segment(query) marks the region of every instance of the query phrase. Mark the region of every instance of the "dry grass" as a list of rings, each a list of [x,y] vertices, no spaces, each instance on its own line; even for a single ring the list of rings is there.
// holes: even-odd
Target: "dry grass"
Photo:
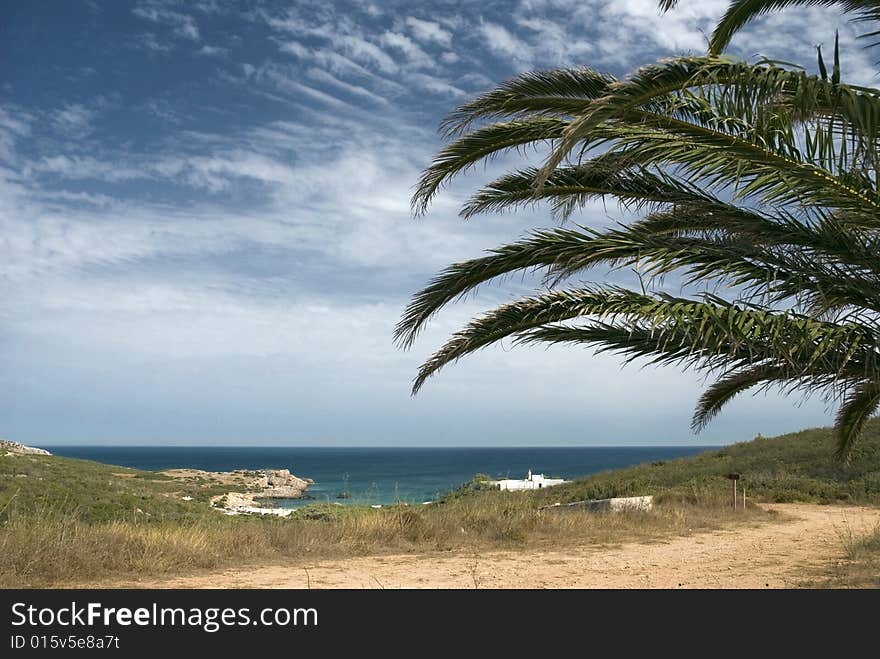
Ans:
[[[855,534],[850,528],[841,534],[841,538],[845,552],[845,558],[842,562],[829,566],[825,575],[809,582],[808,586],[824,588],[880,588],[880,525],[867,534]]]
[[[279,559],[290,561],[387,553],[445,551],[476,553],[497,549],[541,549],[580,545],[611,545],[631,541],[646,541],[720,527],[729,524],[758,523],[768,515],[757,508],[735,513],[724,505],[666,502],[649,513],[597,514],[574,510],[537,510],[529,497],[511,493],[488,492],[438,505],[419,507],[396,506],[380,509],[328,506],[305,509],[290,519],[232,518],[213,513],[193,520],[171,520],[86,522],[73,513],[9,514],[0,531],[0,587],[38,587],[100,582],[103,578],[148,577]]]

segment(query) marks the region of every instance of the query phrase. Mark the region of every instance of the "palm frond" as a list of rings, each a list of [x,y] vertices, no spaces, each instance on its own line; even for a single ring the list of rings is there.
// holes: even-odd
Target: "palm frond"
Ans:
[[[575,147],[614,141],[614,148],[642,156],[640,164],[676,164],[685,167],[692,176],[703,178],[710,185],[730,185],[742,196],[761,194],[766,203],[793,203],[811,201],[820,204],[841,204],[875,214],[879,207],[872,183],[851,176],[849,163],[853,156],[874,161],[875,141],[850,146],[835,137],[835,126],[820,122],[801,126],[792,122],[791,108],[780,109],[783,100],[790,106],[794,97],[815,98],[815,87],[829,86],[818,78],[768,65],[756,66],[728,58],[678,58],[640,70],[630,79],[611,84],[607,95],[591,103],[589,110],[569,123],[538,175],[539,188]],[[880,102],[872,95],[852,93],[852,97],[872,110],[862,120],[870,124],[874,110],[880,114]],[[857,109],[857,103],[843,103],[842,107]],[[804,195],[822,195],[814,200],[804,199]],[[834,165],[837,173],[819,165]],[[699,89],[697,97],[689,89]]]
[[[509,336],[523,334],[533,338],[538,335],[527,333],[539,327],[580,317],[589,317],[608,325],[650,331],[661,346],[670,341],[678,350],[684,345],[688,345],[688,351],[680,356],[685,360],[717,366],[739,367],[771,355],[791,368],[820,366],[825,371],[839,371],[850,366],[855,358],[870,359],[862,347],[871,344],[876,335],[857,324],[838,325],[789,314],[742,308],[708,296],[698,300],[661,295],[653,296],[641,294],[626,289],[597,287],[581,289],[554,291],[537,297],[526,297],[502,306],[475,319],[458,332],[423,364],[414,382],[413,393],[417,392],[428,378],[448,364]]]
[[[836,47],[833,66],[816,76],[768,61],[753,64],[725,56],[688,57],[658,62],[620,81],[588,69],[527,73],[457,109],[444,124],[447,134],[458,136],[425,172],[413,200],[414,210],[423,213],[434,194],[449,178],[498,153],[532,147],[551,150],[542,167],[527,167],[501,177],[476,192],[461,210],[465,217],[545,202],[563,221],[595,199],[611,199],[638,218],[601,230],[581,226],[538,231],[478,258],[449,266],[412,298],[394,332],[397,344],[408,348],[431,317],[448,303],[474,292],[482,284],[517,273],[538,273],[550,291],[520,298],[472,319],[423,364],[414,380],[413,393],[445,365],[510,336],[516,344],[557,343],[585,345],[649,363],[699,369],[719,377],[702,396],[694,416],[694,428],[699,431],[733,396],[754,386],[821,392],[830,399],[844,400],[838,419],[841,458],[849,454],[866,418],[877,409],[880,383],[880,234],[880,91],[842,83]],[[643,291],[583,284],[564,289],[562,284],[598,266],[635,269]],[[733,2],[729,14],[737,20],[797,2]],[[837,4],[868,17],[874,4],[819,1],[813,4]],[[664,282],[673,276],[684,292],[674,297],[663,291]]]
[[[714,383],[705,390],[698,401],[692,420],[692,429],[696,432],[701,431],[721,411],[723,407],[741,393],[762,383],[785,380],[791,377],[792,369],[788,364],[762,363],[729,373]]]
[[[576,209],[597,198],[610,197],[630,209],[636,209],[646,204],[670,203],[708,196],[699,188],[663,171],[654,172],[638,164],[633,165],[633,155],[623,152],[606,152],[579,165],[558,168],[540,188],[534,187],[539,170],[532,168],[510,173],[492,182],[481,189],[467,201],[461,213],[466,219],[480,213],[496,211],[547,200],[553,202],[554,213],[562,219],[568,219]]]
[[[431,165],[421,176],[412,200],[412,209],[418,213],[424,213],[431,199],[443,183],[473,166],[480,161],[505,151],[533,143],[551,140],[562,135],[568,122],[562,119],[547,117],[531,117],[526,119],[489,125],[475,130],[464,135],[440,151]]]
[[[546,116],[569,117],[583,111],[591,101],[607,92],[607,86],[615,81],[614,77],[585,67],[577,68],[526,72],[478,96],[471,101],[457,108],[443,120],[440,127],[443,134],[448,137],[460,134],[470,128],[475,121],[490,119],[512,119],[528,116]]]
[[[876,0],[732,0],[726,12],[714,30],[710,40],[709,49],[711,53],[720,53],[725,49],[735,34],[755,18],[767,13],[797,6],[822,6],[826,7],[839,6],[843,11],[855,14],[855,19],[860,21],[873,20],[880,20],[880,3]],[[676,0],[661,0],[661,7],[667,9],[676,4]]]
[[[395,341],[403,348],[409,348],[427,321],[445,305],[464,296],[486,282],[522,270],[549,266],[557,261],[580,256],[584,247],[593,237],[589,232],[569,229],[556,229],[535,232],[526,239],[492,250],[487,256],[450,265],[431,280],[425,288],[413,296],[396,327],[394,335]]]
[[[849,460],[857,439],[860,435],[865,423],[877,410],[880,405],[880,383],[875,378],[861,383],[846,400],[839,409],[835,422],[835,428],[838,438],[836,450],[836,457],[845,463]]]

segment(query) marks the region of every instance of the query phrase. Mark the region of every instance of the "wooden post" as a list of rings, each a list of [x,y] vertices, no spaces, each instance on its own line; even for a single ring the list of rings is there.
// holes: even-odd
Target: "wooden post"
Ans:
[[[746,488],[744,484],[743,489],[743,510],[747,509],[746,508]]]
[[[737,508],[737,481],[740,477],[740,474],[736,473],[732,473],[725,476],[732,481],[733,507],[735,511]]]

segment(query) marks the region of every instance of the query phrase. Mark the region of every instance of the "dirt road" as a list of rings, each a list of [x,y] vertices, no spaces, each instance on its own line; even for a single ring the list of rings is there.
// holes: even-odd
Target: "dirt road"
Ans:
[[[121,584],[128,587],[237,588],[680,588],[790,588],[821,575],[822,568],[843,559],[845,538],[861,536],[880,525],[880,509],[796,504],[774,504],[766,507],[783,513],[780,518],[755,526],[702,533],[648,544],[628,544],[612,548],[585,547],[546,552],[502,552],[479,555],[448,554],[388,555],[233,569],[197,575]]]

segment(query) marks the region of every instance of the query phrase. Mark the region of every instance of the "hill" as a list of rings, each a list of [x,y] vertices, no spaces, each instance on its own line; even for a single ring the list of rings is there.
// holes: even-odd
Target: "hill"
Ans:
[[[880,419],[873,419],[867,424],[864,436],[848,465],[842,465],[833,458],[835,441],[831,428],[815,428],[771,438],[762,437],[686,458],[645,464],[595,474],[565,484],[531,494],[537,506],[558,502],[564,503],[589,499],[652,494],[660,501],[679,501],[695,503],[728,502],[730,495],[730,483],[724,476],[731,473],[741,473],[740,488],[745,487],[748,497],[754,500],[773,502],[843,502],[880,504]],[[478,480],[453,493],[450,498],[486,488]]]

